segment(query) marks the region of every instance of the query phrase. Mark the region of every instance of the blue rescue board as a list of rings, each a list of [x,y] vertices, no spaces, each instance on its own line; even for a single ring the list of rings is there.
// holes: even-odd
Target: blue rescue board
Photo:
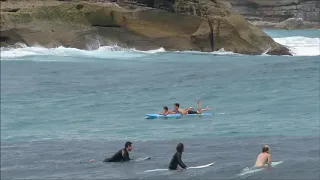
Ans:
[[[146,114],[146,117],[144,118],[149,119],[164,118],[178,118],[183,116],[180,114],[169,114],[165,116],[166,115],[154,114]],[[210,116],[213,114],[211,113],[204,113],[200,114],[187,114],[184,116]]]

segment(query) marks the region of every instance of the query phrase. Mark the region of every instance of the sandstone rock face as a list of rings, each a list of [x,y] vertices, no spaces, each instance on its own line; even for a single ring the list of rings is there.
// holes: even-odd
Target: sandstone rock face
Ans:
[[[28,1],[27,7],[15,4],[10,6],[4,5],[1,10],[1,33],[0,38],[2,46],[20,42],[30,45],[41,45],[47,47],[55,47],[60,46],[73,47],[83,49],[94,49],[104,45],[118,45],[124,47],[135,48],[141,50],[148,50],[162,47],[168,50],[185,50],[208,51],[223,49],[239,53],[248,54],[259,54],[264,53],[282,55],[290,55],[289,50],[283,46],[275,42],[259,28],[247,22],[242,16],[235,13],[229,9],[230,4],[215,0],[180,0],[174,2],[170,0],[156,0],[152,1],[142,0],[137,1],[119,0],[119,3],[97,3],[78,1],[70,1],[66,2],[60,1]]]

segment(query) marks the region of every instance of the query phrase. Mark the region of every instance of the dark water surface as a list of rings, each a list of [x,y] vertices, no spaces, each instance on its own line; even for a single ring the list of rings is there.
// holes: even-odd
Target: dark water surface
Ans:
[[[193,139],[159,141],[133,142],[134,149],[131,153],[131,158],[151,156],[151,160],[138,162],[120,163],[104,163],[100,162],[106,157],[109,157],[120,148],[124,145],[120,141],[113,142],[89,140],[76,141],[78,140],[62,141],[37,141],[25,143],[2,143],[1,151],[2,155],[1,164],[1,179],[93,179],[317,179],[319,176],[319,137],[286,137],[282,136],[274,137],[262,137],[252,137]],[[182,141],[185,145],[185,152],[183,155],[183,160],[187,166],[196,166],[216,162],[214,166],[202,169],[192,169],[182,172],[176,171],[144,173],[145,170],[163,168],[167,168],[171,158],[175,151],[175,145]],[[246,167],[250,167],[254,165],[257,155],[260,151],[260,147],[265,144],[269,144],[271,148],[273,161],[283,161],[283,163],[273,168],[254,173],[238,176]],[[96,161],[89,164],[89,159],[93,159]]]
[[[70,55],[34,55],[1,61],[1,179],[191,179],[315,179],[319,178],[319,57],[256,56],[219,55],[196,53],[154,53],[126,52],[111,54],[110,58],[89,58],[89,56],[77,55],[77,51]],[[146,113],[156,113],[162,111],[162,106],[167,105],[172,108],[173,103],[179,102],[182,107],[196,106],[196,100],[200,98],[203,106],[209,106],[212,110],[213,116],[203,117],[187,117],[179,119],[167,119],[147,120],[143,118]],[[178,142],[182,142],[187,146],[182,158],[188,166],[195,166],[216,162],[215,166],[203,169],[174,172],[142,173],[146,169],[166,168]],[[274,161],[283,161],[283,163],[271,169],[240,177],[235,176],[245,168],[254,165],[256,157],[264,144],[270,145]],[[115,164],[104,164],[99,161],[119,150],[127,140],[133,141],[135,149],[130,156],[135,157],[151,156],[151,160],[146,161]],[[89,159],[95,159],[96,163],[88,164]]]

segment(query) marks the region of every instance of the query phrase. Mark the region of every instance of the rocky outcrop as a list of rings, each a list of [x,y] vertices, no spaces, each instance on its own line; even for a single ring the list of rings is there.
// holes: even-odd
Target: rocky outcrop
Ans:
[[[235,11],[240,14],[244,16],[248,20],[254,24],[260,26],[274,27],[278,28],[283,26],[277,23],[282,22],[288,19],[294,18],[295,19],[301,19],[305,22],[296,28],[320,28],[320,1],[318,0],[265,0],[227,0],[232,6]],[[295,26],[292,27],[295,28]]]
[[[117,3],[96,3],[80,1],[71,1],[65,2],[59,1],[48,1],[40,3],[32,3],[28,2],[28,6],[23,7],[15,5],[1,7],[1,36],[0,34],[1,45],[6,45],[20,42],[30,45],[34,45],[38,44],[47,47],[55,47],[60,46],[73,47],[83,49],[95,49],[102,45],[112,45],[116,44],[123,47],[135,48],[141,50],[148,50],[162,47],[168,50],[183,50],[210,51],[222,49],[239,53],[248,54],[259,54],[264,53],[282,55],[290,55],[289,50],[283,46],[275,42],[260,29],[247,22],[242,16],[230,11],[228,5],[219,1],[203,0],[187,0],[173,1],[167,0],[149,1],[145,0],[133,1],[121,0]]]
[[[128,10],[112,4],[60,3],[62,4],[51,6],[39,6],[31,8],[22,8],[18,11],[13,13],[11,12],[1,13],[1,37],[6,43],[21,39],[29,45],[39,44],[48,47],[64,46],[85,49],[95,48],[100,45],[112,45],[116,44],[120,46],[146,50],[163,47],[169,50],[200,50],[190,42],[188,35],[197,30],[197,24],[201,23],[200,18],[192,16],[182,16],[176,15],[162,11],[145,9],[139,10]],[[193,24],[186,23],[186,19]]]
[[[281,22],[274,23],[274,22],[256,21],[254,21],[250,22],[256,26],[265,28],[269,28],[286,29],[307,29],[320,28],[320,24],[319,23],[311,22],[306,22],[302,20],[304,19],[298,18],[290,18],[286,20]]]

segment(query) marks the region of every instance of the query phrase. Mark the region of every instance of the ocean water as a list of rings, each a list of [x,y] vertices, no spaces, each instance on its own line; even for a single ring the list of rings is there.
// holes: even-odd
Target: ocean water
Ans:
[[[148,51],[141,51],[116,47],[101,47],[97,50],[89,51],[61,47],[52,49],[37,47],[24,47],[13,49],[1,48],[1,179],[319,179],[320,153],[319,89],[320,63],[320,30],[285,31],[281,30],[266,30],[276,41],[289,47],[294,56],[272,56],[268,55],[250,56],[237,54],[221,50],[213,53],[191,52],[168,52],[163,49]],[[203,107],[209,106],[213,115],[204,117],[185,117],[178,119],[145,119],[145,114],[161,112],[164,104],[170,108],[178,101],[182,107],[196,107],[196,99],[200,99]],[[147,169],[167,168],[176,146],[180,141],[186,145],[182,160],[189,166],[196,166],[216,162],[214,166],[202,169],[172,172],[143,173]],[[125,163],[102,163],[101,161],[123,147],[128,140],[133,142],[134,150],[129,154],[133,158],[150,156],[151,160]],[[261,148],[265,143],[271,147],[273,161],[284,161],[271,169],[250,173]],[[94,163],[89,163],[89,159],[95,159]]]

